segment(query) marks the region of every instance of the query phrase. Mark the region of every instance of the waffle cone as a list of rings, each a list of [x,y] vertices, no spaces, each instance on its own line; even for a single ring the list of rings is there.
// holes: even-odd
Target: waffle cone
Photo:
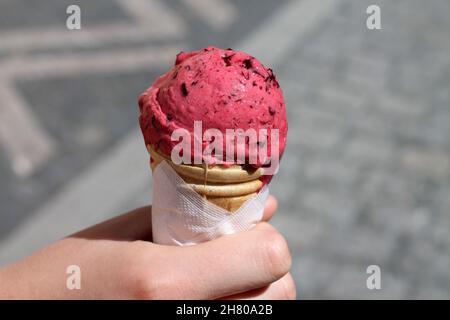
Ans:
[[[150,166],[153,171],[161,161],[166,160],[190,187],[209,201],[231,212],[235,212],[248,199],[256,195],[263,184],[259,178],[263,175],[263,168],[255,169],[245,165],[233,165],[229,166],[217,165],[210,167],[203,165],[174,164],[169,157],[155,150],[151,145],[146,145],[152,159]]]

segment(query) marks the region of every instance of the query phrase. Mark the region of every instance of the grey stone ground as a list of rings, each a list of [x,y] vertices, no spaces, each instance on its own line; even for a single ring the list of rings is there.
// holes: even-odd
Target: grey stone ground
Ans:
[[[365,28],[366,8],[373,1],[212,1],[222,6],[220,15],[207,6],[202,11],[184,0],[159,1],[153,0],[80,2],[86,17],[85,34],[101,33],[95,40],[56,36],[57,44],[43,41],[23,42],[16,40],[33,38],[33,29],[64,30],[65,2],[48,0],[36,2],[5,1],[0,4],[0,40],[0,69],[5,71],[17,60],[21,65],[0,78],[0,86],[13,87],[21,100],[8,100],[12,105],[0,105],[0,117],[22,101],[55,145],[50,157],[27,176],[20,177],[13,169],[13,157],[4,138],[0,143],[0,263],[7,263],[65,234],[149,201],[150,179],[145,178],[146,154],[136,127],[136,97],[156,75],[170,66],[174,52],[213,44],[226,47],[245,48],[272,65],[285,92],[289,124],[288,146],[279,175],[272,181],[271,190],[280,200],[280,209],[274,223],[288,240],[294,257],[293,274],[298,286],[299,298],[450,298],[450,89],[450,19],[450,3],[443,1],[377,1],[382,11],[382,30],[370,31]],[[366,289],[366,267],[373,264],[379,265],[382,273],[382,290]],[[112,37],[108,33],[91,29],[121,24],[134,26],[129,35]],[[157,13],[152,21],[142,18],[139,13],[146,5]],[[30,2],[42,8],[36,16],[27,12]],[[43,32],[37,39],[44,40],[55,35]]]

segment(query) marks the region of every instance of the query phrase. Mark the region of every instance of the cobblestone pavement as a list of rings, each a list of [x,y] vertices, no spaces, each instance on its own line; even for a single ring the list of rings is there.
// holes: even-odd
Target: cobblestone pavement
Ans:
[[[271,190],[279,195],[282,215],[276,222],[287,235],[294,252],[298,252],[294,266],[295,276],[298,281],[301,298],[450,298],[450,208],[450,89],[450,40],[448,36],[450,3],[443,1],[432,1],[425,7],[418,1],[377,1],[382,11],[382,31],[370,31],[363,28],[365,8],[372,2],[344,3],[330,19],[314,30],[304,42],[286,55],[277,69],[287,98],[290,129],[287,150],[281,173]],[[366,267],[372,264],[380,265],[382,272],[382,290],[367,290],[364,284]]]
[[[381,8],[382,30],[369,31],[365,27],[366,7],[374,1],[286,1],[190,0],[42,1],[7,1],[0,2],[0,209],[0,264],[9,262],[63,235],[149,201],[150,179],[143,175],[147,165],[145,150],[138,132],[136,98],[157,75],[169,67],[176,52],[213,44],[225,47],[244,48],[274,67],[284,91],[288,109],[289,131],[288,145],[279,175],[272,181],[271,190],[280,200],[280,210],[273,222],[288,239],[294,257],[293,274],[298,286],[299,298],[389,298],[450,298],[450,90],[450,19],[450,3],[446,1],[375,1]],[[82,31],[74,33],[65,29],[65,7],[78,2],[82,8]],[[381,267],[381,290],[368,290],[366,268],[374,264]],[[39,14],[29,15],[32,6],[39,7]]]

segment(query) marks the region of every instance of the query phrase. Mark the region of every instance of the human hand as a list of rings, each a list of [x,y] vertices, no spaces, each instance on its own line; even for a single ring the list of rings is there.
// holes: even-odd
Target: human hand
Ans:
[[[192,246],[182,247],[157,245],[151,242],[151,207],[144,207],[99,224],[56,242],[27,258],[0,270],[0,298],[21,299],[215,299],[295,299],[295,286],[289,271],[291,264],[291,259],[285,239],[267,222],[273,215],[277,206],[275,198],[270,196],[266,204],[263,221],[248,231],[221,237],[211,241]],[[66,286],[67,277],[66,270],[69,265],[78,265],[81,271],[81,290],[69,290]]]

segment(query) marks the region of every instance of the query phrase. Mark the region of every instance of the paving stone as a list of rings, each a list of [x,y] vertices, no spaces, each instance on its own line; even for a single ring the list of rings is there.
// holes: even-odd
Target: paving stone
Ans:
[[[379,32],[356,27],[359,23],[365,24],[361,16],[369,2],[345,3],[333,18],[312,34],[307,45],[292,52],[290,60],[300,61],[299,65],[282,71],[281,77],[288,79],[292,102],[296,100],[293,92],[300,92],[303,104],[292,113],[303,126],[293,130],[302,133],[304,138],[316,134],[318,138],[302,141],[302,136],[293,138],[304,156],[302,174],[296,207],[302,210],[299,220],[322,224],[323,235],[315,238],[315,250],[304,257],[310,274],[316,265],[326,281],[315,275],[310,281],[302,279],[303,274],[299,272],[299,284],[311,294],[305,297],[354,298],[400,298],[424,296],[419,289],[423,286],[432,297],[445,297],[446,282],[437,283],[431,280],[441,278],[447,266],[448,253],[438,253],[450,243],[445,233],[450,223],[448,218],[449,150],[450,123],[448,106],[450,96],[444,87],[450,77],[448,60],[449,42],[442,34],[443,26],[448,24],[445,12],[450,13],[450,6],[443,1],[430,2],[430,6],[422,12],[419,2],[406,3],[381,1],[383,30]],[[378,292],[372,292],[354,284],[366,277],[350,261],[367,263],[370,259],[379,261],[386,276],[386,287]],[[311,144],[326,141],[323,131],[328,125],[337,138],[320,152]],[[328,268],[323,267],[322,261],[330,262]],[[431,8],[440,7],[441,15]],[[435,268],[427,261],[437,261]],[[336,282],[325,285],[331,278]],[[302,257],[301,251],[299,263],[301,269]],[[434,285],[437,291],[430,294]]]
[[[448,152],[443,152],[439,150],[425,150],[410,149],[404,151],[401,158],[402,163],[407,169],[417,173],[423,174],[436,180],[446,180],[450,174],[450,158]]]
[[[353,137],[347,144],[344,148],[344,157],[354,161],[360,161],[368,165],[373,165],[373,166],[386,164],[388,162],[393,159],[393,147],[390,141],[389,141],[368,135],[361,134]]]
[[[339,158],[335,159],[323,157],[316,157],[303,162],[302,166],[304,169],[304,176],[305,180],[308,185],[320,184],[322,185],[341,186],[347,188],[351,188],[353,183],[356,183],[358,173],[358,169],[354,166],[351,166],[347,163]]]

